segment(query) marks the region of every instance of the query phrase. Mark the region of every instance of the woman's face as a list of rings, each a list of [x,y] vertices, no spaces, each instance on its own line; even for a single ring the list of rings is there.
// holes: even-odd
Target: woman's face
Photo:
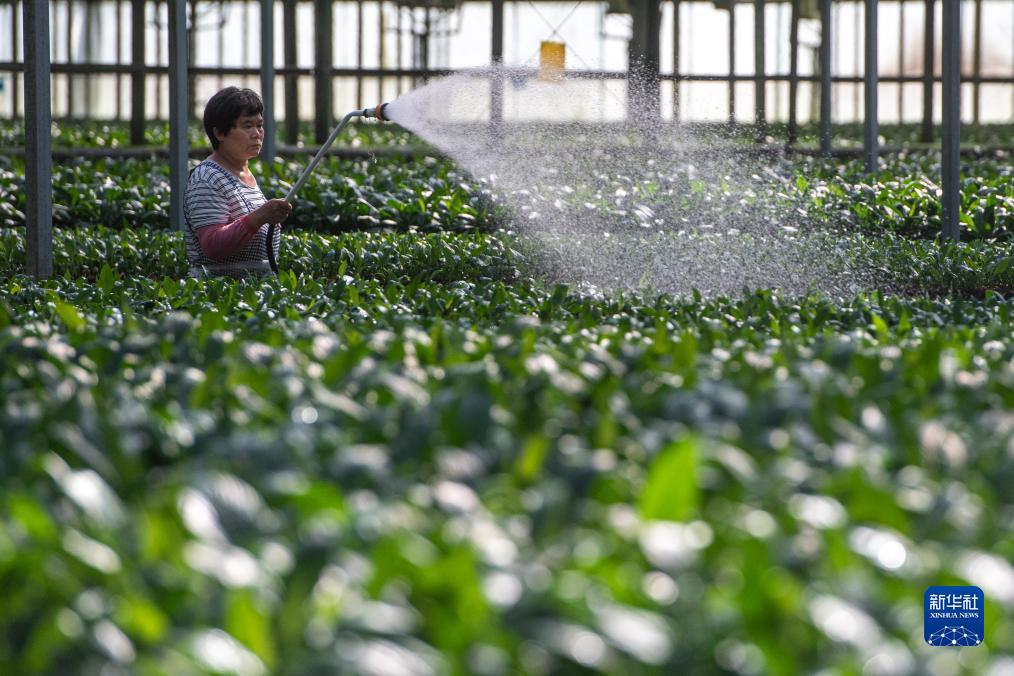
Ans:
[[[235,126],[223,135],[219,130],[215,130],[216,136],[219,141],[219,152],[225,155],[246,160],[251,159],[260,153],[264,137],[263,116],[259,114],[249,116],[240,116],[237,120]]]

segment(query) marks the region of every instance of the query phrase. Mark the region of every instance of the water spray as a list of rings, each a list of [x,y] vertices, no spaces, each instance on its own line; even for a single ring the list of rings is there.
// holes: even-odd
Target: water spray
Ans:
[[[325,155],[339,134],[348,124],[355,117],[372,118],[384,121],[390,120],[386,113],[389,103],[381,103],[374,107],[354,110],[346,114],[332,132],[299,177],[295,184],[290,188],[285,197],[286,201],[291,203],[297,192],[302,188],[309,176]],[[271,270],[277,274],[278,270],[273,248],[274,235],[277,224],[270,224],[268,230],[266,241],[266,247],[267,257]]]

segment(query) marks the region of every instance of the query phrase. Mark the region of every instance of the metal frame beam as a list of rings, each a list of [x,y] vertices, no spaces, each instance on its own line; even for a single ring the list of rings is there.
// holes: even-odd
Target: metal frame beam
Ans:
[[[359,72],[365,77],[427,77],[431,78],[455,74],[468,73],[470,69],[431,68],[427,69],[401,68],[373,68],[335,67],[331,69],[334,77],[352,78]],[[100,64],[66,63],[51,63],[51,71],[54,75],[63,73],[130,74],[134,70],[132,65],[109,63]],[[191,76],[228,76],[259,77],[260,67],[227,66],[223,67],[207,66],[189,66],[188,71]],[[730,78],[729,74],[697,74],[679,73],[680,81],[707,82],[753,82],[755,76],[751,74],[734,75]],[[627,71],[593,70],[574,70],[567,73],[568,78],[607,79],[626,79]],[[983,75],[976,79],[970,76],[962,76],[962,82],[966,84],[992,84],[1011,85],[1014,81],[1011,76]],[[918,84],[924,81],[922,75],[879,74],[877,79],[881,83],[899,83]],[[314,76],[314,67],[283,67],[275,67],[276,75]],[[830,81],[835,84],[864,84],[865,76],[861,75],[833,75]],[[0,72],[23,72],[24,63],[0,61]],[[765,79],[769,82],[789,82],[790,73],[768,73]],[[168,75],[168,66],[150,66],[145,69],[148,75]],[[821,83],[822,77],[818,74],[797,77],[799,82]],[[671,73],[659,73],[659,79],[664,81],[674,79]],[[935,77],[934,83],[942,83],[942,77]]]

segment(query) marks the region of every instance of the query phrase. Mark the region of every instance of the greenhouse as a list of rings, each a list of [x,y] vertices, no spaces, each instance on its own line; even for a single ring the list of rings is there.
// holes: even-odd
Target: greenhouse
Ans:
[[[1014,675],[1014,2],[1000,0],[0,0],[0,639],[0,673],[20,675],[357,674],[380,676],[615,674]]]

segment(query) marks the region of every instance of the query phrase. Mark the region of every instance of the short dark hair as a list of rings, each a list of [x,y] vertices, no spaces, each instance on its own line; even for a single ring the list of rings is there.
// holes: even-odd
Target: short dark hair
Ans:
[[[204,127],[213,149],[218,149],[219,141],[215,136],[214,129],[226,135],[235,126],[238,119],[242,116],[251,116],[263,113],[264,109],[263,102],[257,93],[250,89],[231,86],[219,91],[210,98],[204,110],[203,121]]]

